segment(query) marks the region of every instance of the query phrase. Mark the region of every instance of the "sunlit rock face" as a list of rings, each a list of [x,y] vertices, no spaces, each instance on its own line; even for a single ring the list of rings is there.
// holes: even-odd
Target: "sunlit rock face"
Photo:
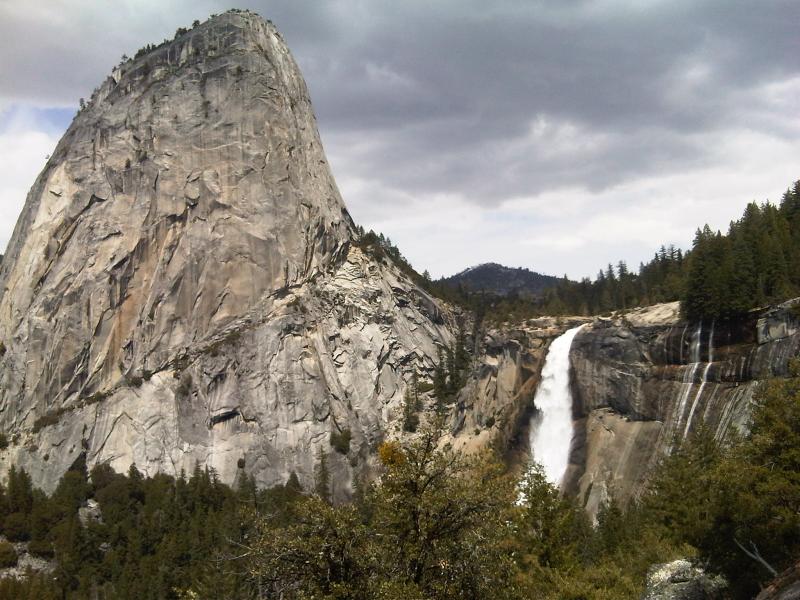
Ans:
[[[754,394],[768,377],[789,375],[790,361],[800,350],[800,331],[795,300],[782,305],[730,321],[687,323],[679,318],[677,302],[641,309],[609,319],[598,319],[579,333],[574,340],[571,355],[576,425],[571,462],[565,482],[568,491],[579,496],[592,514],[612,495],[625,502],[639,493],[656,462],[703,425],[721,441],[734,430],[747,430]]]
[[[348,455],[334,453],[332,467],[344,494],[353,471],[366,461],[400,405],[411,372],[429,373],[439,346],[451,340],[450,315],[396,270],[361,253],[352,243],[353,228],[328,166],[303,78],[275,26],[252,13],[225,13],[115,69],[73,121],[30,192],[0,270],[0,426],[14,442],[2,457],[5,469],[14,461],[30,470],[36,483],[49,489],[83,450],[90,465],[105,462],[122,471],[134,462],[143,472],[191,470],[196,463],[216,468],[226,483],[249,471],[263,485],[283,483],[293,470],[309,485],[319,449],[330,452],[329,433],[350,430],[353,438]]]

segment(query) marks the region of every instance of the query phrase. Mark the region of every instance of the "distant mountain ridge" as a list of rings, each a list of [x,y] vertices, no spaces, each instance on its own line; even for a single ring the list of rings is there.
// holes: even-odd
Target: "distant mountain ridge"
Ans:
[[[462,286],[471,291],[483,291],[501,296],[516,294],[532,296],[539,296],[546,290],[555,286],[559,280],[556,276],[545,275],[525,268],[512,268],[497,263],[489,262],[468,268],[454,275],[440,280],[446,285],[454,287]]]

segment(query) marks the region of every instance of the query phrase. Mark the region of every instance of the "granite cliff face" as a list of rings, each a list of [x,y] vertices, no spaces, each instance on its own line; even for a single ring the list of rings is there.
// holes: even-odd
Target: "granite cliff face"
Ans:
[[[439,345],[451,342],[451,315],[391,265],[366,256],[353,243],[353,227],[330,172],[319,137],[306,86],[282,38],[272,24],[251,13],[226,13],[115,69],[74,120],[32,188],[0,269],[0,427],[13,442],[1,455],[4,469],[14,462],[28,469],[37,484],[48,490],[83,451],[90,465],[105,462],[122,471],[134,462],[143,472],[191,470],[196,463],[213,467],[229,483],[244,469],[262,485],[282,484],[294,470],[305,485],[311,484],[318,450],[331,452],[338,493],[345,494],[354,469],[364,467],[399,407],[411,372],[429,373]],[[332,453],[329,436],[350,431],[352,441],[346,454]]]
[[[800,323],[796,313],[797,299],[771,309],[752,313],[743,319],[721,322],[686,323],[679,319],[677,303],[653,306],[608,319],[598,319],[575,337],[571,354],[576,422],[570,470],[566,482],[566,490],[581,497],[591,514],[611,495],[626,501],[640,492],[648,474],[658,459],[703,424],[711,429],[718,439],[724,439],[734,428],[747,429],[753,395],[761,383],[769,377],[789,375],[789,361],[800,351]]]

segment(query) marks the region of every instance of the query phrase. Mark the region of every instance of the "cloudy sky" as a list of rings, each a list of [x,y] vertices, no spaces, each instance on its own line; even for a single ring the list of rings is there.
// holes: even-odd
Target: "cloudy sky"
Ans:
[[[276,23],[292,49],[308,81],[326,150],[345,201],[357,222],[388,234],[417,268],[439,276],[488,260],[571,277],[592,275],[605,263],[623,258],[634,267],[665,242],[688,246],[697,226],[707,222],[723,231],[749,200],[775,200],[800,174],[800,4],[797,0],[548,0],[316,0],[240,1]],[[75,112],[79,97],[88,97],[123,54],[173,35],[175,29],[231,6],[214,0],[0,0],[0,250],[6,245],[28,189]]]

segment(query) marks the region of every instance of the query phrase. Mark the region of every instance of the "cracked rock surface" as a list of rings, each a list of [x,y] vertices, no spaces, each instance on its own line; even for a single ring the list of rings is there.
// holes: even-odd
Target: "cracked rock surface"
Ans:
[[[191,471],[196,463],[215,468],[224,482],[232,483],[243,470],[254,475],[261,486],[285,482],[293,470],[305,486],[311,485],[318,449],[328,451],[337,494],[346,494],[354,469],[365,467],[399,407],[412,372],[430,373],[439,346],[452,340],[452,316],[390,264],[365,255],[353,243],[353,225],[338,192],[323,151],[305,83],[285,43],[272,24],[251,13],[225,13],[115,69],[73,121],[30,192],[0,270],[0,427],[13,442],[0,456],[3,470],[14,462],[28,469],[36,483],[48,491],[82,451],[91,466],[104,461],[121,471],[133,463],[146,473]],[[347,456],[332,450],[330,433],[351,430],[352,440]]]
[[[794,300],[729,321],[690,323],[680,320],[677,302],[642,308],[608,318],[598,318],[575,337],[570,355],[576,425],[570,465],[565,482],[566,491],[579,497],[592,515],[611,495],[624,503],[640,494],[656,462],[703,425],[722,441],[734,430],[744,431],[748,427],[753,398],[760,385],[771,377],[788,377],[791,361],[800,351],[800,327]]]

